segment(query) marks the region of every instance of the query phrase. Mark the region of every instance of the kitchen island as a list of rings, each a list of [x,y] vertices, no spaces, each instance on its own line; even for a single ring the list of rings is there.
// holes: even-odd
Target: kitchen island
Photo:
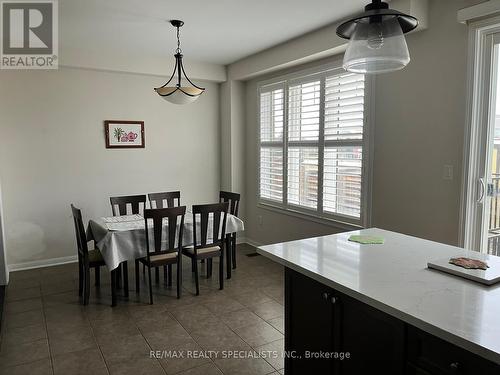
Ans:
[[[427,262],[448,257],[475,255],[463,249],[375,228],[258,247],[259,253],[285,266],[285,374],[294,374],[500,374],[500,284],[489,286],[427,268]],[[383,237],[386,243],[378,245],[364,245],[347,240],[352,233]]]

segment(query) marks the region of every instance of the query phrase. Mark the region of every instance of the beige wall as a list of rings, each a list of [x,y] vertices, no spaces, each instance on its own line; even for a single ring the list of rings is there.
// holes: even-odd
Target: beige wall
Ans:
[[[180,189],[184,205],[216,201],[219,188],[219,131],[219,84],[203,82],[206,92],[198,101],[188,106],[175,106],[164,101],[154,93],[153,88],[165,80],[161,77],[62,68],[51,72],[34,71],[0,72],[0,174],[4,207],[5,235],[8,263],[13,264],[75,255],[74,234],[69,206],[72,202],[81,207],[85,218],[98,217],[110,214],[109,196]],[[145,120],[146,149],[130,150],[106,150],[104,143],[103,123],[104,119]]]
[[[466,27],[456,21],[457,10],[478,1],[430,0],[428,29],[407,36],[412,61],[404,71],[376,76],[374,139],[373,195],[372,225],[450,244],[458,244],[461,176],[465,114],[466,46]],[[268,243],[338,232],[340,229],[257,207],[257,122],[256,83],[271,76],[262,76],[247,83],[246,166],[247,198],[246,237],[258,243]],[[452,181],[442,180],[443,165],[454,165],[454,177]]]
[[[412,60],[406,70],[388,75],[382,75],[377,79],[376,98],[375,148],[373,196],[373,224],[376,226],[446,243],[457,244],[459,237],[459,220],[465,117],[467,66],[466,26],[457,22],[457,10],[469,4],[462,1],[431,1],[429,16],[429,29],[407,36]],[[450,181],[442,179],[444,165],[454,165],[454,179]]]

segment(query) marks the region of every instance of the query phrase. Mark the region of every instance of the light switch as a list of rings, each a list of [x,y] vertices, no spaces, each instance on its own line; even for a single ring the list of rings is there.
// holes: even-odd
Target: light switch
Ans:
[[[446,180],[453,180],[453,165],[444,165],[443,170],[443,179]]]

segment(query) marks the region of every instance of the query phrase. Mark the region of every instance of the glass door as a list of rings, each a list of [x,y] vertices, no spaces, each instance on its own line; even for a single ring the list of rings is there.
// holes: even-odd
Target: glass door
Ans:
[[[465,200],[466,204],[464,246],[469,249],[500,256],[500,79],[500,32],[486,34],[477,44],[474,68],[474,75],[469,146],[468,169]]]
[[[488,135],[486,141],[485,150],[486,154],[484,180],[480,181],[481,186],[480,197],[483,205],[482,236],[480,250],[482,252],[500,256],[500,82],[498,78],[500,75],[500,48],[498,34],[491,35],[491,48],[486,49],[490,52],[491,69],[490,70],[490,96],[488,102],[487,112],[488,120]]]

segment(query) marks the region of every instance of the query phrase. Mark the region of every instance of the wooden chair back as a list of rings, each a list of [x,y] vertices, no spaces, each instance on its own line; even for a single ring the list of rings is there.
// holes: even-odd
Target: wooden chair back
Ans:
[[[180,191],[171,191],[171,192],[149,193],[148,196],[150,203],[150,207],[159,209],[164,208],[176,207],[180,206]],[[166,201],[166,206],[164,205],[164,201]],[[154,207],[153,205],[154,202]]]
[[[146,207],[146,195],[135,195],[133,196],[129,196],[111,197],[110,200],[112,211],[113,216],[118,216],[127,215],[127,205],[131,205],[132,214],[140,214],[141,210],[140,209],[141,202],[143,206],[143,211]],[[119,207],[117,212],[116,207]]]
[[[229,192],[225,191],[220,191],[220,195],[219,198],[220,202],[229,202],[229,212],[231,215],[238,216],[239,207],[240,199],[240,194],[238,193]]]
[[[230,203],[226,202],[221,203],[200,205],[193,205],[192,209],[193,213],[193,232],[194,248],[197,249],[214,246],[220,246],[222,249],[223,242],[225,238],[227,215]],[[212,241],[208,243],[208,226],[210,219],[210,214],[213,218],[212,233]],[[200,221],[200,236],[198,239],[197,230],[198,226],[196,222]],[[222,226],[221,223],[221,215],[222,217]]]
[[[78,253],[85,259],[88,259],[88,247],[86,235],[82,217],[82,214],[80,209],[71,204],[73,218],[76,236]]]
[[[158,255],[167,253],[177,251],[179,258],[181,255],[185,213],[187,208],[184,205],[179,207],[155,209],[144,209],[147,256],[149,263],[151,255]],[[167,225],[168,229],[166,243],[166,248],[162,248],[162,238],[164,223]],[[152,229],[153,235],[154,251],[151,251],[150,246],[150,220],[152,220]],[[177,240],[177,248],[176,245],[176,238]]]

